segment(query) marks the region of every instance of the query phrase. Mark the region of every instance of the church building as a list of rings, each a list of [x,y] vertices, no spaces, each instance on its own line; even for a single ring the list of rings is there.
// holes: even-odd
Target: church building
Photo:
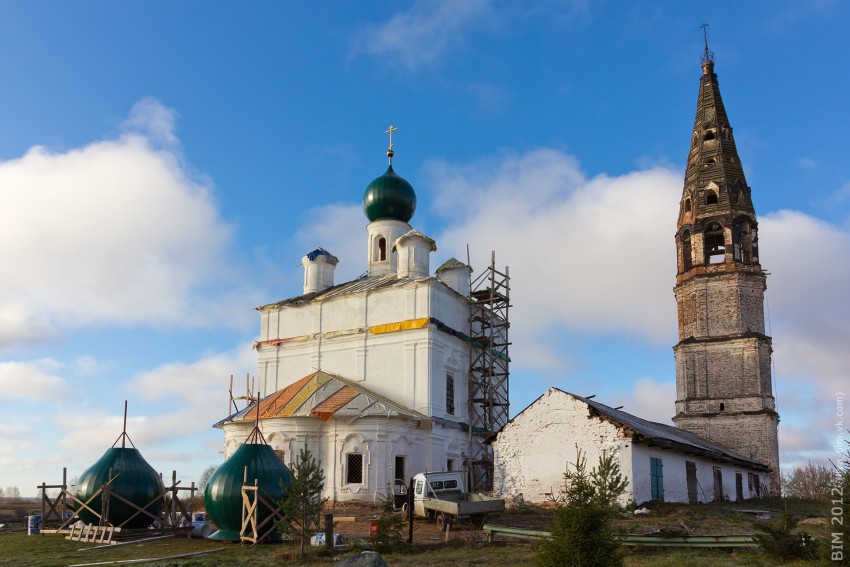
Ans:
[[[483,435],[496,426],[480,427],[476,406],[475,372],[470,370],[479,350],[493,351],[491,340],[470,337],[485,330],[470,297],[471,267],[453,258],[430,274],[430,254],[436,250],[436,242],[409,225],[417,204],[413,187],[393,170],[392,132],[396,129],[390,126],[389,169],[366,187],[362,205],[368,221],[364,241],[366,274],[355,280],[336,284],[333,275],[339,259],[320,247],[303,257],[304,279],[303,294],[259,307],[261,330],[257,343],[259,408],[255,402],[216,424],[225,434],[225,459],[246,439],[257,417],[264,437],[286,464],[294,463],[301,448],[307,447],[322,465],[326,476],[324,496],[337,500],[359,499],[373,501],[382,497],[389,485],[423,471],[458,470],[488,463]],[[498,426],[507,420],[507,372],[501,387],[504,404]],[[485,478],[493,466],[483,467]]]

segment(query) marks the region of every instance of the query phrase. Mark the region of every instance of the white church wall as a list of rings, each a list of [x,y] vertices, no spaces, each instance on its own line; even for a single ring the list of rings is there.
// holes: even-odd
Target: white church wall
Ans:
[[[290,468],[297,460],[299,451],[306,445],[325,472],[324,496],[336,500],[360,500],[378,502],[395,478],[396,457],[403,457],[405,461],[405,483],[417,472],[445,470],[450,459],[456,468],[460,468],[466,447],[466,433],[461,430],[434,425],[432,429],[411,420],[392,418],[362,418],[353,422],[333,419],[326,423],[312,416],[261,420],[261,429],[268,444]],[[225,434],[225,459],[229,458],[245,439],[253,426],[251,422],[228,423],[223,427]],[[362,475],[359,482],[349,482],[349,455],[362,455]]]

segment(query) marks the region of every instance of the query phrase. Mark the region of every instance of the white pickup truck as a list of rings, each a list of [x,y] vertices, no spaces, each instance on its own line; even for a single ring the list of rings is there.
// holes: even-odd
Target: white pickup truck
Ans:
[[[504,500],[481,494],[467,493],[465,485],[465,473],[461,471],[421,473],[414,476],[414,515],[435,520],[440,531],[446,530],[449,525],[458,521],[469,520],[479,527],[484,523],[487,515],[503,511],[505,507]]]

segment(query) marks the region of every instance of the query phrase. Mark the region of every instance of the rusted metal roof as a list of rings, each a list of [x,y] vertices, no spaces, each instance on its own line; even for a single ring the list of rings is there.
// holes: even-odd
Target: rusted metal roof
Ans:
[[[393,402],[387,398],[371,391],[359,384],[336,375],[321,371],[317,371],[306,376],[259,401],[259,419],[269,419],[313,416],[328,422],[331,418],[340,418],[352,420],[362,417],[398,417],[419,421],[428,421],[427,416]],[[257,402],[216,423],[213,427],[221,427],[224,423],[255,420],[257,416]]]

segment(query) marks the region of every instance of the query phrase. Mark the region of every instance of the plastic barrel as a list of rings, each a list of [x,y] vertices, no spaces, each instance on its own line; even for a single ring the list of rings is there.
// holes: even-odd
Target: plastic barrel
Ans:
[[[202,521],[197,521],[192,523],[191,533],[191,537],[200,538],[207,538],[211,535],[212,531],[212,526],[210,523]]]
[[[40,515],[32,515],[27,517],[27,535],[37,535],[40,533],[41,517]]]

